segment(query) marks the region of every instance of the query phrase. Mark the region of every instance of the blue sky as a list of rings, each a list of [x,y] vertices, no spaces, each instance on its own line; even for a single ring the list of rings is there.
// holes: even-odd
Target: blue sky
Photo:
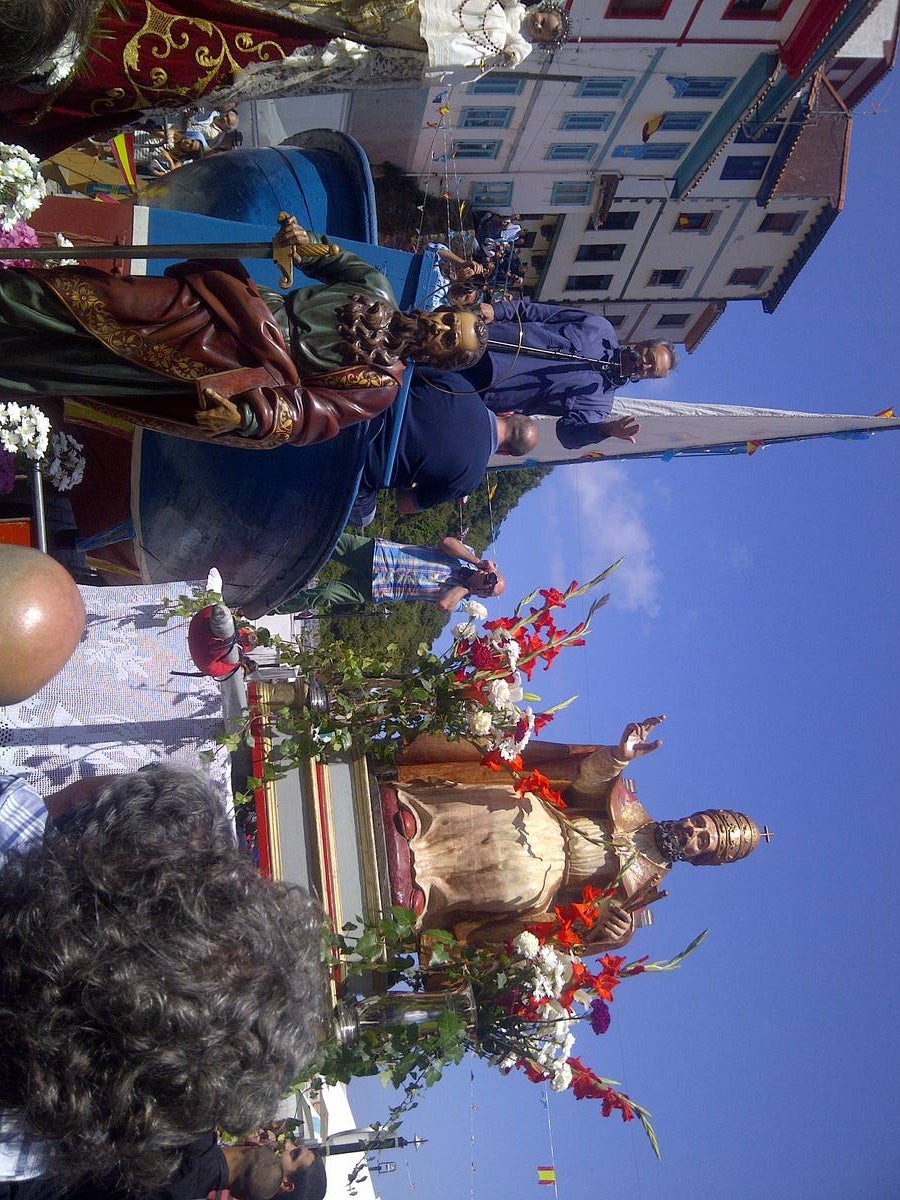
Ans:
[[[662,749],[632,769],[640,797],[652,814],[670,818],[715,805],[741,808],[774,830],[774,840],[745,862],[714,870],[676,866],[652,928],[638,932],[629,950],[667,958],[707,926],[709,938],[679,972],[627,981],[616,993],[611,1031],[603,1038],[580,1035],[578,1053],[651,1110],[663,1150],[657,1164],[639,1130],[565,1094],[549,1099],[560,1200],[617,1193],[639,1200],[887,1199],[899,1193],[897,1002],[896,685],[900,663],[896,625],[899,434],[885,433],[862,442],[831,441],[765,449],[750,458],[595,464],[557,469],[507,521],[492,552],[507,574],[511,599],[536,587],[584,579],[624,552],[628,563],[609,583],[613,601],[597,618],[587,649],[571,651],[534,684],[547,704],[577,691],[580,700],[546,732],[560,740],[614,742],[626,722],[659,712],[669,714]],[[891,114],[890,81],[875,98],[889,103],[880,115],[856,115],[845,209],[774,315],[766,317],[757,303],[732,304],[695,355],[654,396],[870,415],[896,402],[897,282],[900,271],[895,204],[900,127]],[[383,1200],[409,1196],[548,1200],[550,1189],[537,1190],[535,1168],[550,1161],[547,1122],[538,1087],[467,1060],[432,1091],[406,1126],[430,1140],[417,1154],[390,1153],[398,1173],[377,1180]],[[390,1097],[373,1081],[350,1089],[359,1123],[382,1116]]]

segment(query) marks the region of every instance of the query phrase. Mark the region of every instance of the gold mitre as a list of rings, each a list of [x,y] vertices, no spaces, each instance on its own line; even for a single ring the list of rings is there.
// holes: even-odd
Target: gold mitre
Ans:
[[[693,817],[707,817],[715,827],[718,834],[717,846],[715,850],[694,860],[699,865],[720,865],[736,861],[747,856],[757,848],[760,840],[760,830],[753,820],[744,814],[733,810],[711,809],[692,814]]]

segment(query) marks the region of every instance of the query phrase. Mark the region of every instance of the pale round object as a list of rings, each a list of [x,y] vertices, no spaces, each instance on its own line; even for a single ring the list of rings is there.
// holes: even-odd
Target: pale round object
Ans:
[[[41,551],[10,545],[0,545],[0,706],[17,703],[34,694],[58,672],[69,658],[80,640],[85,624],[85,609],[75,582],[60,564]]]

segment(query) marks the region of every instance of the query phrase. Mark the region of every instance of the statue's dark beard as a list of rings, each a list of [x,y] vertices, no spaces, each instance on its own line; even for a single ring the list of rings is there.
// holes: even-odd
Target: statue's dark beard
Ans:
[[[687,841],[687,833],[680,823],[675,821],[657,821],[653,832],[657,847],[667,862],[684,861],[684,847]]]
[[[418,324],[414,318],[403,317],[392,304],[361,295],[355,295],[336,312],[336,330],[342,348],[351,361],[386,367],[395,365],[405,353],[410,335],[416,331]]]

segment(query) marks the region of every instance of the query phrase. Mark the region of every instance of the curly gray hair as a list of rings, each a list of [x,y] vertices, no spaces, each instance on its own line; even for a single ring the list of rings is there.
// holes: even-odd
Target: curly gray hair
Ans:
[[[96,802],[51,826],[43,843],[11,855],[0,869],[0,1107],[22,1130],[47,1144],[50,1169],[66,1175],[120,1173],[130,1185],[154,1190],[171,1175],[185,1144],[216,1125],[234,1129],[257,1127],[271,1117],[279,1099],[313,1058],[321,1025],[325,987],[321,961],[322,911],[305,893],[264,879],[237,848],[219,799],[201,776],[162,765],[116,779],[102,790]]]

